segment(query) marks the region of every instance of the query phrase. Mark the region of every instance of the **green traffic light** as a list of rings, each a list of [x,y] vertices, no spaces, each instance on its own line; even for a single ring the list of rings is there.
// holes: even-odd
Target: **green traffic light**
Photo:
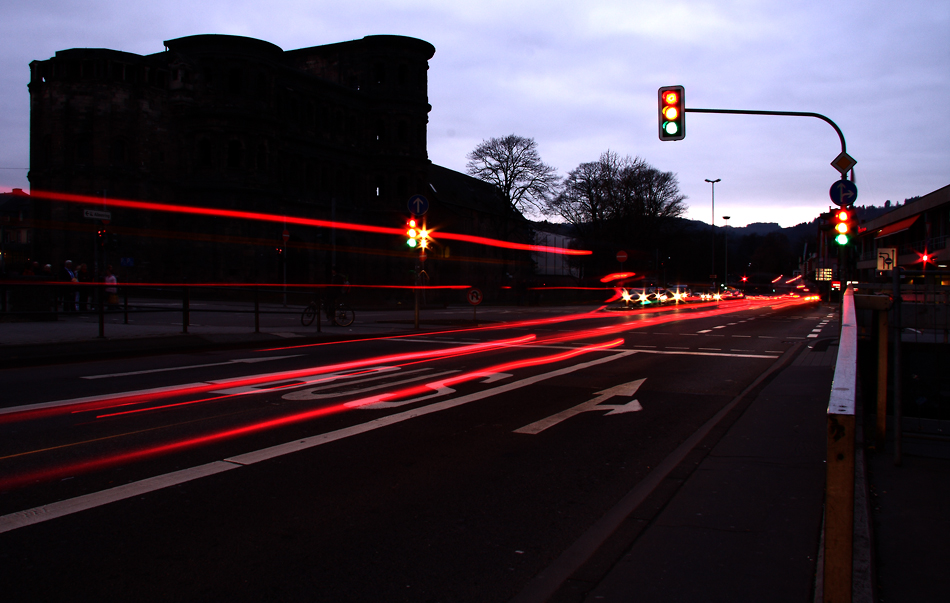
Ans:
[[[676,135],[678,131],[678,125],[674,122],[668,122],[663,123],[663,128],[666,133],[671,136]]]
[[[846,234],[840,234],[835,237],[835,239],[836,243],[840,245],[845,245],[849,242],[849,238]]]
[[[416,239],[412,238],[411,238],[407,240],[407,245],[412,248],[416,248],[417,243]]]

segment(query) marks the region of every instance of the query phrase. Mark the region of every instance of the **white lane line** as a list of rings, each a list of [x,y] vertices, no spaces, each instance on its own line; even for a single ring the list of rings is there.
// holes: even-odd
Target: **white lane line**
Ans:
[[[6,515],[0,517],[0,533],[6,532],[119,501],[229,470],[238,468],[242,465],[220,461],[215,461],[210,463],[181,470],[130,483],[112,488]]]
[[[697,332],[697,334],[702,334],[711,332],[711,330],[709,329],[705,330],[702,330]]]
[[[552,371],[471,394],[390,415],[361,424],[238,455],[219,461],[145,479],[109,489],[6,515],[0,517],[0,533],[13,530],[151,492],[243,466],[252,464],[357,435],[419,417],[449,409],[499,394],[508,392],[559,376],[616,360],[639,352],[633,351],[622,351],[606,357]]]
[[[751,338],[751,336],[747,335],[731,335],[731,337],[738,338]]]
[[[301,353],[296,355],[253,358],[235,359],[223,362],[162,368],[128,372],[85,376],[80,376],[81,379],[92,380],[98,379],[139,375],[210,367],[221,366],[225,366],[233,364],[251,364],[291,358],[303,356]]]
[[[762,354],[747,354],[704,352],[680,351],[650,350],[638,349],[637,352],[644,354],[656,354],[679,355],[707,356],[720,357],[745,358],[756,358],[765,359],[776,358],[778,356]]]

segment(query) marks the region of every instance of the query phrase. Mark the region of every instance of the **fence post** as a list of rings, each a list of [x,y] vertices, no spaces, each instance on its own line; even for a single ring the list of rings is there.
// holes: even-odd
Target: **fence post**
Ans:
[[[839,348],[828,409],[827,460],[825,518],[824,583],[824,603],[850,603],[852,598],[852,579],[854,516],[855,442],[855,422],[857,355],[857,327],[853,289],[849,286],[843,296]]]
[[[99,332],[98,337],[104,339],[105,337],[104,333],[105,315],[105,302],[106,298],[104,289],[104,285],[101,284],[96,287],[97,304],[98,312]]]
[[[255,323],[255,333],[260,333],[260,321],[259,298],[259,287],[255,283],[254,290],[254,301]]]
[[[187,286],[183,286],[183,333],[187,334],[190,319],[189,312],[189,290]]]

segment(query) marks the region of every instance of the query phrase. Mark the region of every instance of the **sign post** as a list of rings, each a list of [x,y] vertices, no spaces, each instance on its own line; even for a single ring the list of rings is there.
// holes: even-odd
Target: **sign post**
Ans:
[[[473,322],[477,320],[477,307],[481,302],[483,298],[482,293],[478,288],[473,288],[468,291],[467,295],[467,299],[468,303],[473,306]]]

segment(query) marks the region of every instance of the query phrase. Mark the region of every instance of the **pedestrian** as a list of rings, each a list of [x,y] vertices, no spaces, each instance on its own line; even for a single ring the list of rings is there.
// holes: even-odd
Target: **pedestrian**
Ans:
[[[113,272],[113,267],[109,264],[105,270],[105,276],[104,281],[106,285],[105,290],[109,310],[118,310],[117,279]]]

